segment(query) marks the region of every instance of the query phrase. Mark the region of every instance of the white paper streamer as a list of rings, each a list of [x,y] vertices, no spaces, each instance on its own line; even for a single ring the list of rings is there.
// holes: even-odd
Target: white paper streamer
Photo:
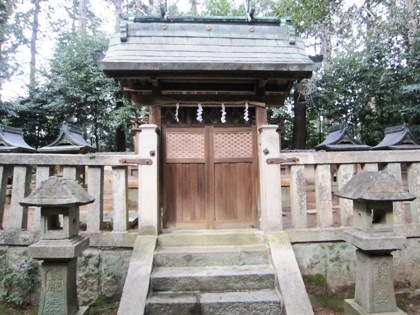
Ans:
[[[203,110],[202,105],[200,104],[198,104],[197,115],[197,121],[202,122],[203,120],[202,116]]]
[[[175,118],[176,122],[180,123],[179,122],[178,114],[179,110],[179,103],[177,103],[176,106]]]
[[[249,115],[248,108],[249,106],[247,101],[245,104],[244,117],[244,119],[247,123],[249,120]]]
[[[226,114],[225,107],[224,103],[222,103],[222,107],[221,114],[222,112],[221,121],[222,123],[226,123]]]

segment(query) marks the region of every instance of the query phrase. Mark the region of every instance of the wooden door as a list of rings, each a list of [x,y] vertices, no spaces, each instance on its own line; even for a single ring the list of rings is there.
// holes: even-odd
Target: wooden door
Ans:
[[[256,158],[256,131],[255,126],[228,128],[206,126],[201,128],[164,128],[163,137],[164,172],[163,177],[163,203],[164,227],[205,227],[209,228],[226,227],[255,226],[256,214],[257,181]]]

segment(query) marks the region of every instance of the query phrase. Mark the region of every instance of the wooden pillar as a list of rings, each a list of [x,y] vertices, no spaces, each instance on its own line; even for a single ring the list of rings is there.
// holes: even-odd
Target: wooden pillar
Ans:
[[[150,106],[149,109],[149,124],[153,124],[157,126],[160,130],[161,128],[161,107],[159,106]]]

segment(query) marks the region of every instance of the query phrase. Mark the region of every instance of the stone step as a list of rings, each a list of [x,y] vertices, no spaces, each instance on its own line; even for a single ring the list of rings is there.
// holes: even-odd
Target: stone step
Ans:
[[[151,280],[151,286],[154,291],[196,291],[209,292],[222,291],[251,290],[274,289],[275,279],[275,275],[273,269],[268,265],[247,265],[245,266],[223,266],[201,267],[155,267],[152,273]]]
[[[206,246],[229,245],[249,245],[264,244],[264,237],[261,231],[253,229],[239,229],[237,230],[212,230],[168,231],[158,236],[158,244],[161,246]]]
[[[239,265],[255,265],[268,264],[269,251],[266,245],[260,244],[255,245],[246,245],[206,246],[159,246],[154,255],[154,265],[157,267],[180,267],[209,266],[217,266],[222,265],[226,266]]]
[[[146,310],[146,314],[151,315],[185,315],[189,314],[218,315],[238,315],[242,314],[265,315],[277,315],[282,314],[283,304],[275,290],[262,290],[258,291],[227,292],[219,293],[204,293],[196,292],[186,293],[162,292],[154,293],[148,298]]]

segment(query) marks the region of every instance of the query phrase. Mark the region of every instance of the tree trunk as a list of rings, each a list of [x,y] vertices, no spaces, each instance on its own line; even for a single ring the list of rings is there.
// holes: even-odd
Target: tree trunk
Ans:
[[[115,19],[115,31],[119,32],[119,29],[121,21],[121,17],[123,9],[123,1],[125,0],[113,0],[113,2],[115,9],[114,13]]]
[[[121,125],[117,127],[116,132],[115,138],[116,150],[118,152],[125,152],[126,150],[126,134],[124,129]],[[122,101],[117,101],[116,106],[116,110],[117,110],[125,105],[123,103]]]
[[[294,95],[294,105],[293,109],[294,115],[293,138],[292,145],[292,149],[306,149],[306,138],[307,134],[306,121],[306,103],[304,95],[300,90],[300,84],[296,84]]]
[[[417,11],[419,7],[419,5],[418,0],[406,0],[407,9],[408,29],[408,46],[409,52],[412,52],[415,44],[416,44],[416,39],[419,27],[419,20]]]
[[[29,86],[31,91],[36,85],[36,64],[37,48],[37,44],[39,28],[39,14],[41,9],[41,5],[40,4],[42,0],[33,0],[34,8],[32,28],[32,34],[30,44],[30,79]]]
[[[0,67],[0,72],[4,66],[3,62],[5,58],[2,46],[7,40],[8,35],[8,31],[7,26],[9,17],[12,15],[14,9],[15,3],[15,1],[4,2],[2,0],[0,3],[0,65],[3,65],[3,67]],[[1,92],[3,81],[5,79],[2,75],[2,77],[0,77],[0,90]],[[2,102],[2,97],[0,92],[0,103]]]
[[[79,24],[79,29],[80,33],[86,33],[87,27],[87,16],[88,0],[79,0],[79,10],[78,14]]]
[[[197,12],[197,0],[189,0],[191,7],[191,12]]]
[[[366,18],[365,22],[366,24],[366,33],[368,37],[371,30],[372,25],[371,24],[371,5],[370,0],[365,0],[365,4],[364,5],[366,12]]]
[[[332,48],[331,45],[331,37],[329,29],[329,27],[325,26],[324,26],[320,32],[321,44],[321,53],[323,56],[323,64],[325,68],[328,68],[331,63]]]

